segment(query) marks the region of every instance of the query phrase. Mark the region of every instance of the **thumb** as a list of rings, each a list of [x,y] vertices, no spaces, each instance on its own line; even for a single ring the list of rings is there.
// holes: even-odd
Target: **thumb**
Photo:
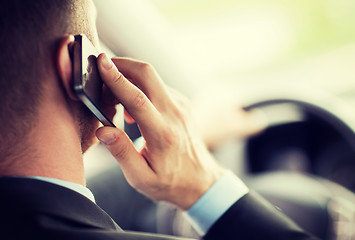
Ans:
[[[96,135],[99,140],[111,153],[116,159],[119,162],[126,161],[124,160],[130,158],[134,157],[138,157],[139,154],[134,147],[133,143],[131,141],[124,131],[118,128],[110,127],[101,127],[96,131]]]
[[[136,149],[129,137],[128,137],[124,131],[118,128],[110,127],[101,127],[96,131],[96,135],[99,140],[110,152],[113,156],[118,162],[128,182],[133,186],[137,184],[140,180],[139,177],[144,178],[144,174],[146,177],[153,172],[152,171],[146,161]]]

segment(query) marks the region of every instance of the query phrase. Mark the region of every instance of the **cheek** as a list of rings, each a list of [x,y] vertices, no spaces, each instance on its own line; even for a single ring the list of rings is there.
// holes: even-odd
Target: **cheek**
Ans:
[[[99,124],[98,120],[95,120],[95,122],[91,122],[87,124],[86,125],[86,126],[81,129],[82,133],[81,134],[81,144],[82,152],[84,153],[92,146],[96,143],[98,142],[98,141],[95,134]]]
[[[99,122],[96,118],[85,106],[81,105],[78,109],[78,124],[81,143],[83,153],[91,146],[97,141],[96,136],[95,134],[97,129],[99,126]]]

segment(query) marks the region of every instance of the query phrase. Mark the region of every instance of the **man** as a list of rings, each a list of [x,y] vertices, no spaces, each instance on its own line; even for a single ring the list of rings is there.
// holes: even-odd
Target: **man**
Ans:
[[[82,155],[95,141],[95,134],[118,161],[129,183],[140,192],[155,200],[165,200],[186,211],[204,239],[312,239],[307,234],[258,196],[250,191],[238,178],[218,165],[208,151],[190,119],[189,104],[181,95],[166,87],[152,67],[148,64],[130,59],[118,58],[110,59],[103,53],[97,58],[100,73],[106,86],[104,106],[109,116],[113,117],[116,101],[123,104],[127,112],[126,117],[136,121],[146,141],[143,149],[138,152],[124,132],[118,128],[104,127],[97,130],[98,122],[85,108],[72,92],[72,70],[69,50],[75,34],[84,33],[98,48],[98,39],[95,27],[95,9],[91,1],[81,0],[38,0],[34,1],[8,0],[0,2],[0,24],[2,52],[0,63],[1,80],[0,85],[1,104],[0,127],[0,193],[0,230],[2,239],[179,239],[174,237],[128,232],[123,232],[113,220],[95,204],[92,194],[86,189]]]

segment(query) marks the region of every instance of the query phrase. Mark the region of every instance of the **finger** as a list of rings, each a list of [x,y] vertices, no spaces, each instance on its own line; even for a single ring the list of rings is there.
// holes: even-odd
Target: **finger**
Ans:
[[[132,83],[142,90],[153,103],[157,107],[165,105],[165,102],[169,99],[168,95],[168,91],[166,86],[154,68],[150,64],[143,62],[127,58],[113,58],[112,60],[120,71],[132,81]]]
[[[140,179],[146,180],[154,178],[154,172],[147,163],[145,159],[138,153],[133,144],[129,138],[123,130],[117,128],[109,127],[100,127],[96,132],[96,136],[100,141],[110,152],[119,164],[128,182],[134,187],[140,184]]]
[[[154,139],[161,123],[161,119],[160,114],[151,102],[143,92],[124,77],[117,69],[114,65],[112,61],[104,54],[100,54],[98,58],[98,67],[102,78],[104,82],[109,88],[115,96],[122,104],[129,113],[135,120],[137,122],[141,129],[142,134],[148,139]]]

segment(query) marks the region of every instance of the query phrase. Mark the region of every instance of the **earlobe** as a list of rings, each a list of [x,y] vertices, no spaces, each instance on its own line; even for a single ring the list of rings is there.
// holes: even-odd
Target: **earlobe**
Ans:
[[[72,35],[68,35],[61,40],[59,44],[58,52],[57,57],[57,67],[59,75],[59,77],[64,88],[69,98],[73,100],[78,100],[78,99],[74,93],[72,87],[72,83],[73,79],[72,74],[73,69],[72,68],[72,60],[70,54],[70,48],[74,42],[74,36]]]

